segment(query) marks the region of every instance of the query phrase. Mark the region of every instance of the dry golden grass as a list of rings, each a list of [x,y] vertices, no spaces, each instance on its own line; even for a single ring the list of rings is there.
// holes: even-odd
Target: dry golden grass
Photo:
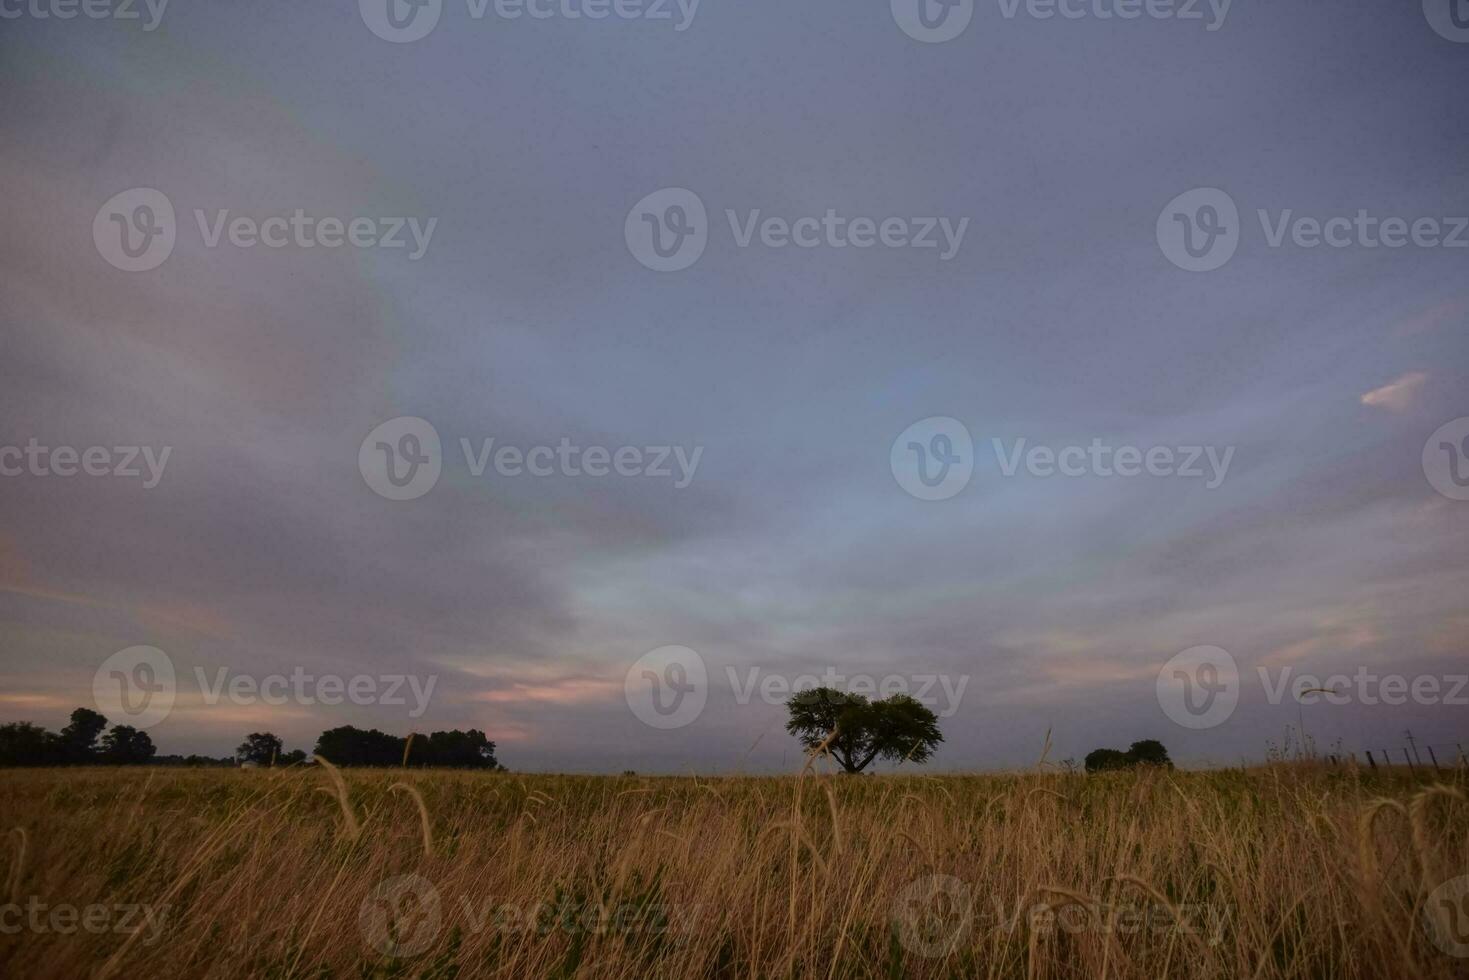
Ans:
[[[1469,871],[1469,813],[1463,772],[1430,777],[1282,766],[1245,772],[761,778],[574,777],[383,770],[25,770],[0,772],[5,802],[7,917],[0,919],[0,974],[9,977],[597,977],[1454,977],[1469,965],[1437,948],[1423,926],[1425,900],[1438,884]],[[109,926],[58,933],[54,911],[104,905]],[[152,909],[156,928],[135,911],[127,929],[112,931],[134,904]]]

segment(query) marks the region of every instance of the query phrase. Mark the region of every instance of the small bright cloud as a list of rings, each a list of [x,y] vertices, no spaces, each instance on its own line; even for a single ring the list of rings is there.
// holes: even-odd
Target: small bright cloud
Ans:
[[[1387,384],[1363,394],[1360,400],[1363,405],[1401,412],[1409,408],[1428,376],[1426,372],[1414,371],[1403,375]]]

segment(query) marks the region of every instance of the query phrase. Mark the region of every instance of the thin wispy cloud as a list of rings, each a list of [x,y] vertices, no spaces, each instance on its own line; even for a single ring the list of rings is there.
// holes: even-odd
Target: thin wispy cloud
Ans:
[[[1417,401],[1420,393],[1429,376],[1424,371],[1413,371],[1405,374],[1384,385],[1362,394],[1360,401],[1364,405],[1396,412],[1408,411]]]

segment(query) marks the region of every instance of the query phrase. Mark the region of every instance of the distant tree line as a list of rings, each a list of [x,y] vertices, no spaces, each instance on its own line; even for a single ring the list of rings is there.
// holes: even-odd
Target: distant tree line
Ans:
[[[394,736],[375,729],[362,730],[352,726],[342,726],[322,732],[312,753],[338,766],[421,767],[499,769],[494,753],[495,746],[482,731],[440,731],[425,735],[413,733],[405,737]],[[241,763],[265,766],[306,762],[307,755],[299,749],[283,753],[281,739],[270,732],[250,734],[237,749],[236,756]]]
[[[374,729],[362,730],[347,725],[322,732],[313,753],[338,766],[402,766],[490,769],[501,768],[494,755],[495,744],[480,730],[434,732],[426,736],[417,733],[401,738]]]
[[[1086,755],[1084,765],[1087,772],[1093,772],[1128,769],[1140,766],[1157,766],[1169,768],[1173,766],[1166,749],[1158,740],[1149,739],[1134,742],[1126,752],[1105,748],[1096,749]]]
[[[232,758],[187,755],[158,756],[149,735],[131,726],[119,725],[107,730],[107,717],[91,709],[78,708],[70,715],[70,723],[57,734],[27,721],[0,725],[0,767],[88,765],[281,766],[306,763],[310,757],[300,749],[285,751],[282,739],[270,732],[251,732],[237,748]],[[340,766],[400,766],[487,769],[501,768],[495,757],[495,745],[481,730],[445,731],[396,737],[377,730],[342,726],[322,732],[312,753]]]
[[[86,708],[78,708],[70,715],[70,723],[57,734],[28,722],[17,722],[0,725],[0,766],[131,765],[148,763],[155,755],[155,747],[146,732],[121,724],[104,733],[108,723],[104,715]]]
[[[282,766],[303,763],[307,757],[305,752],[298,749],[284,752],[282,739],[272,733],[264,733],[252,733],[237,747],[235,758],[241,765],[273,766],[278,765]]]
[[[149,763],[155,766],[202,767],[217,767],[232,768],[237,765],[237,761],[232,757],[214,757],[191,753],[187,755],[172,754],[168,755],[156,755]]]

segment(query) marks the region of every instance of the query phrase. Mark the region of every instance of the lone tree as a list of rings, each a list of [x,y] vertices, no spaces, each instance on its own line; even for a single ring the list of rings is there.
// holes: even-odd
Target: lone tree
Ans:
[[[271,732],[249,734],[244,742],[236,748],[236,757],[242,764],[249,763],[261,766],[271,765],[281,753],[283,746],[282,740]]]
[[[785,728],[809,750],[824,745],[846,773],[859,773],[877,758],[899,762],[926,762],[942,739],[934,713],[910,695],[895,694],[884,700],[871,701],[863,696],[821,687],[797,693],[786,704],[791,715]]]

